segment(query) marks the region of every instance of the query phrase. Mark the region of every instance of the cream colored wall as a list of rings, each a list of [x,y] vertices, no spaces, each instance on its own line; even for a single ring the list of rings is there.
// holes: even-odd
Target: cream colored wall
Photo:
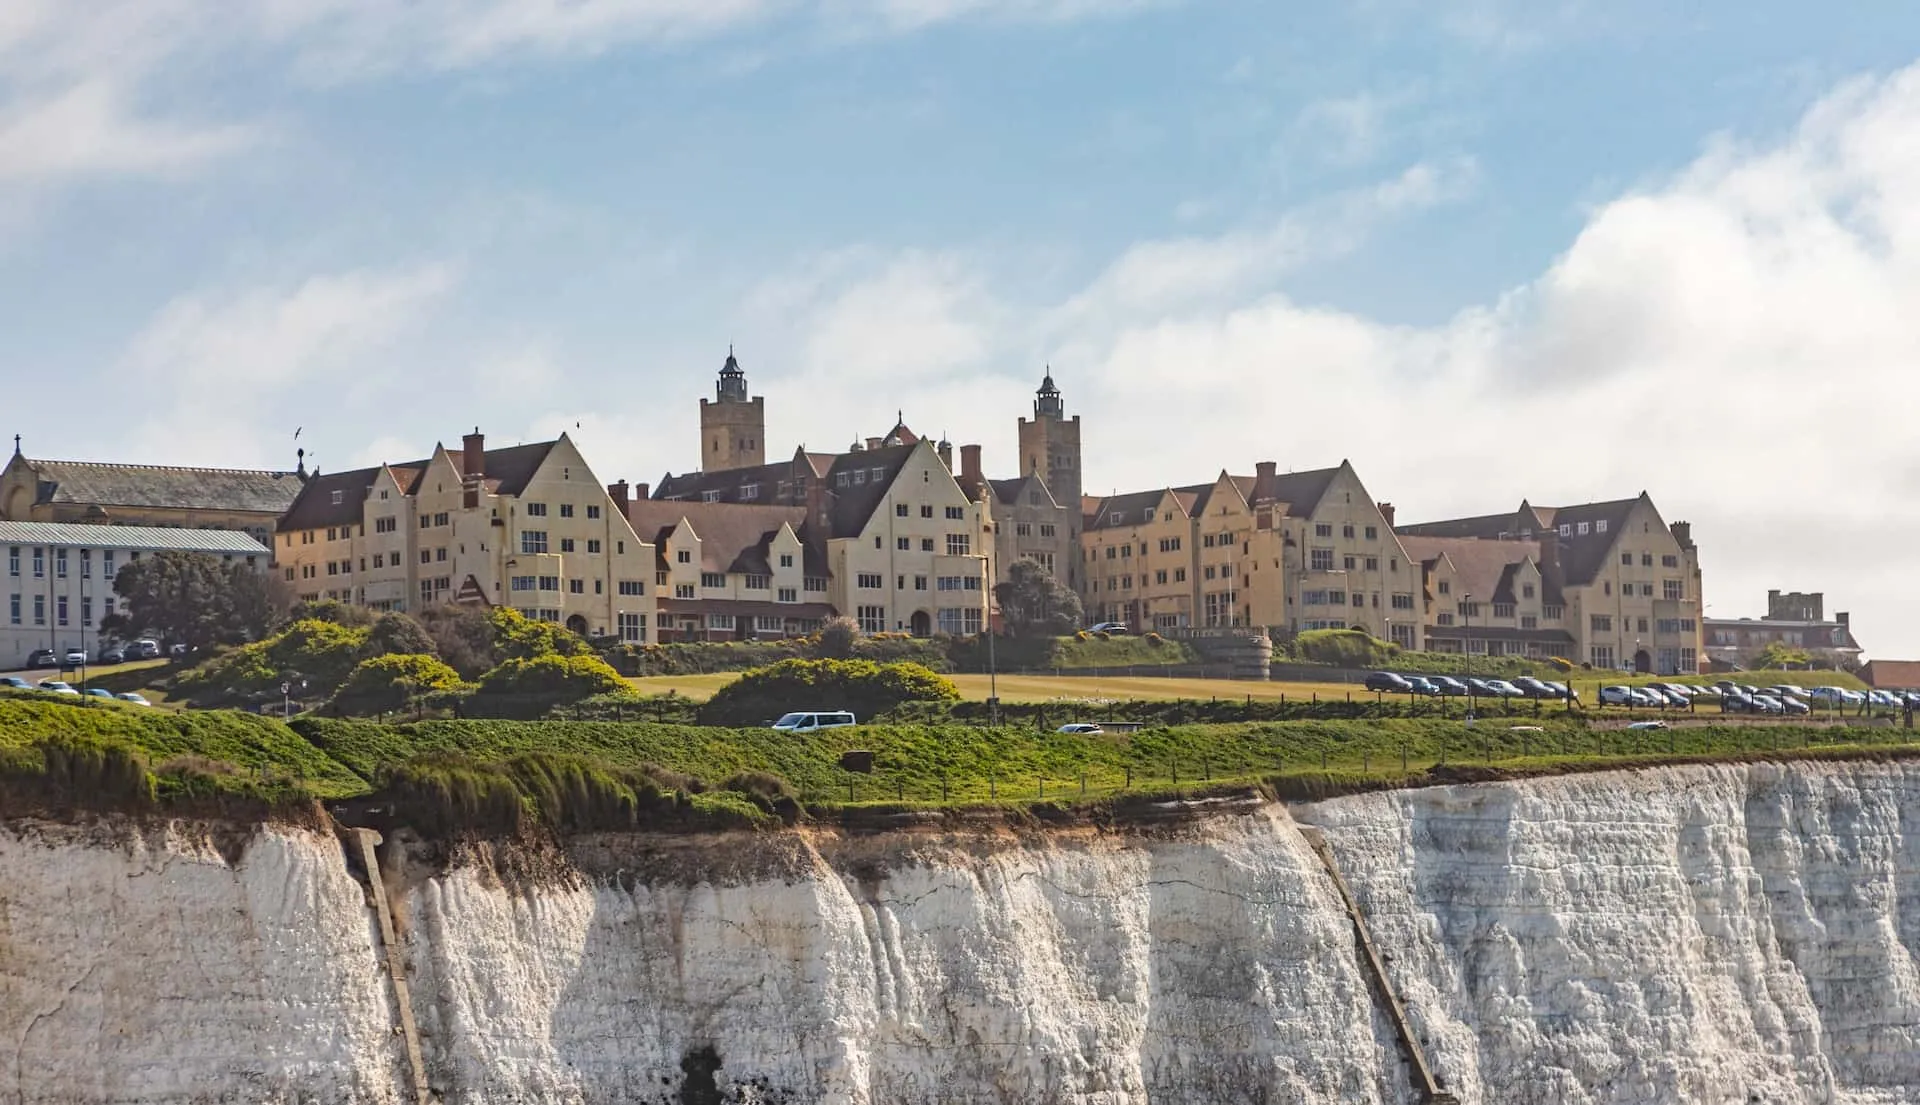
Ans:
[[[930,445],[922,441],[904,465],[860,536],[829,541],[830,591],[833,604],[844,615],[857,618],[859,606],[883,606],[887,631],[906,631],[915,612],[924,610],[936,632],[940,608],[978,608],[984,620],[991,578],[988,573],[991,550],[986,507],[967,498]],[[971,576],[982,582],[979,591],[940,592],[937,587],[940,576]],[[970,553],[959,557],[946,555],[947,534],[966,534]],[[860,588],[860,574],[879,574],[882,587]],[[962,518],[950,520],[944,515],[948,507],[961,508]],[[896,516],[897,504],[908,506],[907,517]],[[901,551],[895,542],[904,536],[911,546]],[[931,537],[934,550],[924,552],[921,542]],[[931,506],[933,517],[923,518],[919,507]],[[916,589],[916,579],[926,579],[926,590]]]
[[[1290,551],[1291,628],[1299,632],[1315,621],[1340,621],[1378,636],[1386,635],[1393,594],[1413,595],[1415,625],[1420,608],[1421,566],[1409,563],[1404,550],[1373,499],[1352,470],[1344,466],[1333,478],[1310,518],[1288,518],[1286,528],[1297,543]],[[1337,607],[1327,604],[1308,606],[1304,600],[1309,592],[1345,591],[1348,601]],[[1312,549],[1332,549],[1334,563],[1331,571],[1313,569]],[[1354,607],[1350,596],[1357,591],[1363,596],[1362,605]],[[1319,536],[1317,526],[1331,526],[1330,536]],[[1416,628],[1415,647],[1422,641]],[[1347,526],[1353,527],[1351,538],[1345,534]],[[1375,567],[1366,567],[1371,556]]]
[[[1139,631],[1161,626],[1160,617],[1179,619],[1176,625],[1194,625],[1193,524],[1177,498],[1169,492],[1153,507],[1153,519],[1115,526],[1109,517],[1099,520],[1103,527],[1082,532],[1085,618],[1090,622],[1137,619]],[[1179,542],[1179,548],[1161,551],[1162,541]],[[1167,583],[1159,582],[1157,572],[1167,571]],[[1137,602],[1137,616],[1129,607]]]
[[[1569,625],[1580,644],[1581,655],[1570,659],[1600,666],[1595,648],[1611,648],[1614,667],[1631,666],[1636,650],[1645,648],[1659,671],[1660,648],[1692,649],[1696,667],[1703,659],[1700,624],[1703,616],[1696,556],[1682,549],[1650,502],[1638,502],[1625,519],[1593,583],[1568,590]],[[1695,628],[1690,632],[1659,632],[1662,619],[1691,619]],[[1664,599],[1664,580],[1681,580],[1683,599],[1671,601]],[[1608,629],[1595,628],[1592,619],[1596,615],[1612,619]],[[1623,552],[1630,554],[1633,563],[1624,566],[1619,559]],[[1678,566],[1668,567],[1662,562],[1667,555],[1675,558]],[[1652,556],[1652,565],[1642,564],[1642,553]]]

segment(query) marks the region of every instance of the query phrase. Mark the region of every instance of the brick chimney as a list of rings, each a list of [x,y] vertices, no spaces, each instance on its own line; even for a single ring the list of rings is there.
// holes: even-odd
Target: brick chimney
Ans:
[[[485,460],[485,439],[476,426],[473,432],[462,437],[463,449],[460,465],[463,477],[463,506],[469,510],[479,507],[481,492],[484,486]]]
[[[1692,541],[1690,523],[1682,521],[1670,523],[1670,530],[1677,543],[1684,549],[1689,550],[1695,548]]]
[[[650,484],[646,482],[641,482],[634,485],[633,493],[633,499],[636,501],[646,500],[650,498]]]
[[[1849,612],[1837,612],[1835,616],[1836,621],[1842,628],[1850,628],[1850,616]]]
[[[620,514],[624,515],[628,514],[629,496],[629,485],[627,481],[623,480],[607,486],[607,492]]]
[[[962,445],[960,450],[961,458],[960,481],[963,487],[972,488],[985,484],[982,473],[982,446],[978,444]]]
[[[884,444],[884,439],[879,437],[869,437],[865,439],[864,448],[868,451],[873,451],[881,449]]]
[[[1396,510],[1393,504],[1389,502],[1381,502],[1376,505],[1388,529],[1392,530],[1395,526]]]

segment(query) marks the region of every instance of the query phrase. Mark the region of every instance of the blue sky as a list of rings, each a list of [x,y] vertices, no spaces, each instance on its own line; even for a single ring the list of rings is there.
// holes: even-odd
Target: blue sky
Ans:
[[[1348,459],[1408,519],[1651,492],[1668,517],[1694,521],[1716,616],[1757,612],[1768,587],[1827,590],[1878,654],[1920,654],[1920,610],[1903,553],[1920,534],[1920,460],[1901,403],[1919,346],[1920,10],[1908,4],[1351,0],[1299,9],[1239,0],[417,0],[283,0],[237,7],[200,0],[13,0],[0,14],[0,372],[32,454],[240,466],[290,464],[294,427],[325,468],[412,457],[479,424],[498,442],[573,432],[605,478],[649,479],[695,466],[695,405],[732,342],[769,405],[771,443],[832,448],[889,426],[897,408],[917,430],[985,444],[990,468],[1012,453],[1013,423],[1047,362],[1087,423],[1089,481],[1097,491],[1193,482],[1264,459],[1309,468]]]

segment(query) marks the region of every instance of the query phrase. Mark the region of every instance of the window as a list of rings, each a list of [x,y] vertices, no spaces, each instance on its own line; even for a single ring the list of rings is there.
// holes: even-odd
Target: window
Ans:
[[[1535,597],[1536,589],[1534,584],[1523,584],[1522,591],[1522,598],[1531,599]]]
[[[726,587],[726,577],[724,573],[708,572],[702,572],[700,586],[709,589],[722,589]]]
[[[46,625],[45,596],[37,594],[33,596],[33,625],[38,626]]]
[[[745,587],[749,590],[768,590],[771,585],[771,577],[764,574],[747,574],[744,578]]]
[[[676,562],[680,564],[691,564],[691,554],[690,550],[684,549],[676,550]]]
[[[635,580],[620,580],[618,584],[618,593],[622,596],[644,596],[644,582]]]
[[[1468,602],[1463,601],[1457,604],[1458,611],[1463,617],[1470,618],[1480,617],[1480,603]]]
[[[1493,616],[1496,618],[1513,618],[1515,615],[1515,604],[1511,603],[1495,603],[1493,606]]]
[[[586,518],[594,520],[601,518],[601,506],[590,504],[586,506]]]
[[[1653,586],[1651,582],[1643,582],[1640,586],[1640,592],[1643,597],[1652,597],[1653,593]]]
[[[331,493],[331,505],[342,505],[344,498],[344,492],[341,490],[333,490]]]
[[[1559,537],[1572,537],[1572,525],[1569,523],[1563,523],[1558,526]]]
[[[897,517],[905,518],[910,516],[910,505],[904,502],[896,504],[895,509],[895,513]]]
[[[1663,581],[1663,599],[1670,601],[1681,601],[1684,597],[1684,586],[1683,581],[1675,579],[1668,579]]]
[[[540,576],[538,579],[538,588],[543,591],[558,592],[560,589],[560,578],[556,576]]]
[[[709,613],[706,617],[706,628],[717,630],[731,630],[735,628],[735,615],[718,613]]]
[[[856,619],[862,631],[868,633],[877,633],[887,631],[885,611],[884,606],[863,605],[856,607]]]
[[[1334,564],[1334,551],[1330,548],[1312,548],[1310,552],[1310,569],[1316,571],[1332,571]]]
[[[1576,524],[1576,535],[1584,536],[1589,533],[1590,525],[1586,522],[1580,522]]]
[[[521,532],[521,553],[526,554],[544,554],[548,552],[548,539],[546,531],[538,531],[529,530]]]
[[[862,589],[880,589],[884,587],[884,577],[878,573],[857,573],[857,586]]]
[[[1630,552],[1621,552],[1621,564],[1624,566],[1631,566],[1633,562],[1633,554]]]
[[[618,614],[618,627],[620,636],[623,642],[644,642],[646,638],[646,629],[647,615],[640,613],[623,613]],[[594,507],[589,507],[589,512],[598,510]]]
[[[587,543],[587,552],[590,554],[598,554],[602,552],[602,541],[599,539],[589,539]]]
[[[397,520],[394,516],[375,518],[375,530],[376,534],[397,532]]]
[[[1643,552],[1641,555],[1641,565],[1645,567],[1651,567],[1653,564],[1653,558],[1651,552]]]
[[[1643,633],[1648,632],[1649,626],[1649,619],[1642,617],[1637,619],[1636,626],[1636,632]]]
[[[58,626],[67,626],[69,622],[69,598],[65,595],[59,595],[56,599],[56,621]]]
[[[1176,568],[1173,572],[1173,582],[1180,583],[1187,581],[1187,570],[1184,568]]]
[[[80,569],[80,579],[92,579],[92,572],[91,549],[81,549],[79,553]]]
[[[525,512],[528,517],[546,517],[548,513],[546,504],[537,502],[529,502],[525,504]]]
[[[970,535],[964,534],[947,534],[946,539],[946,553],[950,556],[959,556],[970,555]]]
[[[1379,561],[1378,557],[1370,557],[1365,558],[1364,565],[1366,570],[1370,572],[1374,572],[1379,570]]]
[[[1353,556],[1345,556],[1343,559],[1343,569],[1350,572],[1356,570],[1358,565],[1357,558]]]
[[[1315,537],[1330,538],[1333,534],[1333,530],[1331,524],[1315,524]]]
[[[9,623],[13,625],[20,625],[22,621],[22,595],[15,593],[9,596]]]
[[[574,504],[559,504],[559,515],[563,518],[571,518],[575,517]]]
[[[449,516],[447,512],[437,512],[434,516],[434,525],[437,527],[446,527],[449,523]]]
[[[1390,597],[1390,607],[1395,610],[1414,610],[1413,598],[1412,594],[1396,593]]]
[[[1366,540],[1371,541],[1378,539],[1378,530],[1376,526],[1369,525],[1365,527],[1364,534]]]
[[[327,575],[333,576],[338,574],[338,563],[333,561],[328,561],[326,564]],[[423,561],[426,554],[423,551]]]
[[[808,592],[817,592],[822,593],[827,590],[827,577],[809,576],[803,579],[804,590]]]
[[[1048,523],[1042,523],[1039,527],[1039,535],[1043,538],[1052,538],[1056,536],[1056,525]]]
[[[55,550],[55,572],[56,578],[67,579],[68,571],[68,560],[67,549],[60,548]]]
[[[445,562],[448,558],[448,551],[446,547],[439,547],[434,550],[435,558],[435,562]]]
[[[1360,592],[1351,592],[1351,605],[1355,607],[1365,607],[1364,595]]]
[[[1533,615],[1524,615],[1520,617],[1520,628],[1524,630],[1531,630],[1537,628],[1537,617]]]
[[[1614,657],[1614,649],[1610,646],[1596,645],[1590,647],[1590,660],[1591,666],[1597,669],[1610,669],[1615,666]]]
[[[957,506],[949,506],[945,508],[945,517],[949,520],[965,520],[965,512],[964,508]]]
[[[797,589],[789,587],[782,587],[777,590],[777,601],[783,603],[795,603],[799,601]]]
[[[1442,595],[1446,595],[1450,594],[1450,581],[1442,580],[1437,583],[1436,589],[1438,594]]]
[[[426,549],[421,549],[419,555],[420,564],[431,564],[431,551]]]
[[[1441,612],[1436,615],[1436,624],[1442,626],[1450,626],[1454,625],[1455,619],[1453,614],[1448,612]]]
[[[569,538],[562,538],[560,541],[560,551],[563,553],[571,553],[576,551],[575,543],[575,539]]]
[[[430,527],[432,523],[431,516],[427,514],[420,514],[418,520],[418,528],[424,529]]]
[[[1551,621],[1561,620],[1564,616],[1564,606],[1560,604],[1545,604],[1542,608],[1542,616]]]
[[[697,589],[694,584],[675,584],[675,599],[693,599],[697,597]]]
[[[779,558],[779,566],[782,568],[789,568],[793,567],[794,559],[792,554],[781,554]]]
[[[1590,631],[1595,632],[1612,632],[1612,616],[1595,614],[1590,616]]]
[[[569,579],[568,586],[569,593],[576,594],[585,594],[584,580],[580,579]]]
[[[9,567],[9,576],[16,577],[20,576],[21,558],[21,551],[19,546],[9,547],[8,563]]]
[[[906,536],[896,537],[896,550],[904,552],[911,551],[912,545],[912,538]]]
[[[1351,539],[1355,537],[1355,527],[1351,524],[1345,524],[1342,528],[1342,538]]]

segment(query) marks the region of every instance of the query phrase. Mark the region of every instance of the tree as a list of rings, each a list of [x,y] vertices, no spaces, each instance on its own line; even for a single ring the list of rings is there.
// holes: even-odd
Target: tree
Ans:
[[[858,623],[846,616],[838,616],[827,621],[820,630],[819,652],[822,657],[833,659],[846,659],[852,657],[856,643],[861,635]]]
[[[486,696],[521,696],[547,698],[567,702],[597,695],[635,695],[634,689],[611,666],[597,656],[549,653],[529,658],[511,657],[480,679],[479,693]]]
[[[120,613],[102,621],[102,633],[123,638],[150,636],[196,648],[262,639],[273,629],[283,608],[279,589],[259,571],[241,563],[228,564],[209,554],[168,550],[157,552],[120,568],[113,589],[122,601]]]
[[[699,711],[702,724],[727,725],[756,725],[794,709],[852,710],[861,721],[869,721],[907,702],[956,702],[960,696],[954,682],[921,665],[907,662],[878,664],[863,660],[810,660],[792,659],[752,670],[720,689]]]
[[[1790,646],[1782,642],[1776,641],[1770,643],[1752,658],[1749,665],[1752,670],[1788,670],[1806,668],[1811,665],[1811,656],[1806,650]]]
[[[495,646],[494,628],[489,608],[458,603],[431,607],[418,611],[415,617],[434,644],[433,651],[468,680],[474,680],[497,665],[502,658]]]
[[[1002,616],[1009,631],[1014,637],[1054,637],[1072,634],[1083,616],[1079,597],[1037,562],[1025,557],[1008,567],[1006,580],[995,587]]]
[[[461,685],[458,674],[441,660],[429,655],[387,654],[370,658],[357,665],[332,699],[335,710],[344,715],[362,715],[383,713],[403,709],[415,696],[425,693],[458,689]]]
[[[402,612],[389,612],[381,615],[372,625],[367,644],[368,656],[393,655],[438,655],[435,639],[414,619]]]

